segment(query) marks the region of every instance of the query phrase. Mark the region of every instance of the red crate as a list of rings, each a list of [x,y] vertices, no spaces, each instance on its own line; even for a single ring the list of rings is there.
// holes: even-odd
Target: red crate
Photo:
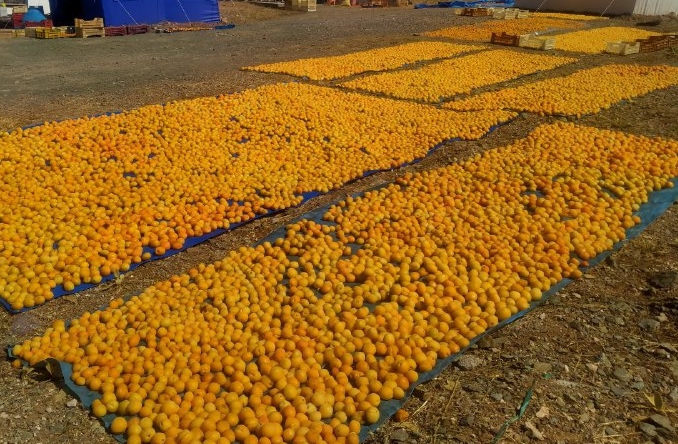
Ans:
[[[147,25],[128,25],[127,28],[127,34],[129,35],[144,34],[150,32],[150,27]]]
[[[120,36],[127,35],[127,27],[125,26],[111,26],[109,27],[105,27],[105,36]]]
[[[53,24],[52,20],[48,19],[37,22],[33,22],[29,21],[25,22],[25,26],[23,27],[35,27],[48,28],[52,28]]]
[[[22,28],[23,26],[23,19],[24,13],[13,13],[12,16],[12,25],[15,29],[18,28]]]
[[[518,46],[520,38],[519,35],[508,34],[503,32],[501,33],[492,33],[491,39],[491,43],[496,44],[511,46]]]

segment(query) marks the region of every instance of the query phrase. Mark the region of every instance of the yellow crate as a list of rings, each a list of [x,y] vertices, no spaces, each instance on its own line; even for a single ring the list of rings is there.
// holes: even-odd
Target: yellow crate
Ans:
[[[92,27],[86,27],[84,28],[80,27],[76,27],[76,37],[82,38],[95,37],[105,37],[105,31],[104,27],[100,27],[96,28]]]
[[[35,37],[39,39],[53,39],[63,37],[65,34],[65,32],[60,32],[60,30],[53,28],[37,28],[35,32],[36,33]]]

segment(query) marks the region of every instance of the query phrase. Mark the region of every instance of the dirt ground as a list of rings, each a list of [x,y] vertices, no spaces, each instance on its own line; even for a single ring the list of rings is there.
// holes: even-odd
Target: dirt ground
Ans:
[[[536,310],[515,323],[487,337],[434,380],[419,387],[405,406],[411,418],[401,424],[392,420],[370,437],[368,443],[493,443],[504,423],[513,418],[531,387],[534,391],[522,418],[509,425],[500,442],[607,443],[678,442],[674,427],[678,425],[678,208],[676,204],[641,235]],[[340,53],[419,40],[421,32],[479,20],[455,16],[450,9],[375,8],[365,9],[319,5],[316,13],[300,13],[230,1],[221,4],[225,21],[237,24],[233,30],[148,35],[82,40],[0,39],[0,129],[9,131],[20,126],[188,98],[232,92],[275,81],[289,81],[291,77],[239,71],[240,66]],[[185,271],[199,263],[216,260],[238,246],[249,245],[296,216],[350,194],[392,180],[407,170],[421,171],[449,163],[481,151],[507,144],[550,119],[524,114],[478,142],[452,143],[417,165],[402,170],[381,173],[349,185],[275,217],[259,220],[166,260],[142,266],[121,280],[75,296],[64,297],[27,313],[11,316],[0,310],[0,346],[10,345],[42,332],[56,319],[69,319],[105,305],[112,298],[135,294],[154,282]],[[0,443],[114,443],[114,439],[58,385],[37,373],[12,370],[2,350],[0,354]],[[620,104],[598,115],[580,119],[580,123],[645,135],[678,138],[678,86]],[[506,84],[510,85],[602,63],[664,63],[678,66],[678,51],[666,50],[655,53],[618,58],[611,56],[585,56],[574,65]],[[658,30],[678,31],[677,19],[664,18]],[[627,16],[614,21],[631,27],[640,19]]]

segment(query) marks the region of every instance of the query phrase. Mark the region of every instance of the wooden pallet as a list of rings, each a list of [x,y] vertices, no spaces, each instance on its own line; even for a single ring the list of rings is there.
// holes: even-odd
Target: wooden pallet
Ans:
[[[105,37],[105,27],[95,28],[86,28],[76,27],[76,37],[82,38],[97,37]]]
[[[635,54],[640,52],[640,42],[633,42],[617,41],[615,42],[607,42],[606,48],[604,52],[612,54],[621,55],[626,55]]]
[[[504,32],[500,33],[492,33],[491,43],[502,45],[511,46],[518,46],[519,42],[520,36],[512,34],[508,34]]]
[[[551,50],[555,49],[556,37],[551,37],[537,36],[533,34],[526,34],[524,35],[520,35],[519,39],[518,46],[521,47],[540,50]]]

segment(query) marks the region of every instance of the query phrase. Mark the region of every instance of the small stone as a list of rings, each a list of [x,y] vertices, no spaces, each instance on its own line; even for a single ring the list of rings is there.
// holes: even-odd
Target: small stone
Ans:
[[[649,420],[655,425],[666,429],[672,432],[676,431],[675,430],[670,420],[665,416],[658,414],[654,414],[650,416]]]
[[[461,426],[473,426],[474,422],[474,418],[470,415],[466,415],[459,418],[458,423]]]
[[[669,397],[671,400],[675,402],[678,401],[678,387],[675,387],[671,392],[669,395]]]
[[[0,412],[0,419],[9,419],[9,415],[5,412]]]
[[[548,407],[546,405],[542,405],[539,410],[535,415],[537,418],[542,419],[549,416],[550,412]]]
[[[645,422],[643,422],[639,424],[640,431],[641,430],[646,436],[650,437],[654,437],[657,436],[657,432],[655,426]]]
[[[470,383],[464,386],[463,385],[463,389],[468,392],[477,393],[484,392],[485,388],[479,384],[475,383]]]
[[[48,413],[52,413],[53,411],[53,409],[52,408],[48,406],[49,407],[46,407],[45,411]]]
[[[610,389],[615,396],[620,398],[626,396],[629,392],[628,390],[615,386],[611,386]]]
[[[610,361],[607,357],[605,353],[601,353],[601,354],[598,360],[599,364],[604,367],[609,367],[611,366],[611,362]]]
[[[529,421],[525,421],[524,428],[528,430],[528,434],[531,438],[539,440],[543,440],[544,438],[543,434],[538,430],[536,426]]]
[[[615,323],[620,326],[625,326],[625,322],[623,318],[619,317],[615,317]]]
[[[594,373],[598,371],[598,365],[592,363],[588,363],[584,365],[586,365],[587,369]]]
[[[638,381],[631,385],[632,390],[633,389],[639,391],[641,391],[645,389],[645,385],[643,381]]]
[[[70,399],[66,404],[67,407],[72,408],[77,406],[77,399]]]
[[[485,336],[479,340],[477,344],[479,348],[484,349],[492,348],[495,347],[494,340],[494,339],[488,336]]]
[[[551,372],[553,367],[551,363],[547,363],[538,362],[534,364],[533,369],[534,372],[540,374],[549,373]]]
[[[617,434],[617,431],[612,428],[608,426],[604,428],[604,434],[608,436],[609,436]]]
[[[619,367],[614,370],[614,376],[619,380],[623,382],[627,382],[631,381],[633,376],[632,375],[629,371],[623,368]]]
[[[558,406],[562,408],[566,407],[567,405],[563,398],[559,397],[557,397],[555,401]]]
[[[661,312],[657,317],[657,320],[660,322],[664,322],[668,321],[668,318],[665,313]]]
[[[659,326],[660,322],[656,320],[647,318],[642,318],[638,323],[639,327],[644,330],[647,331],[652,331],[656,330]]]
[[[668,271],[664,271],[655,273],[649,277],[648,282],[651,285],[656,288],[665,289],[670,288],[674,286],[678,283],[678,272],[673,270]]]
[[[494,392],[489,395],[493,400],[499,402],[503,401],[503,394],[499,392]]]
[[[462,355],[456,362],[457,366],[464,370],[472,370],[474,369],[483,363],[482,359],[472,355]]]
[[[391,441],[394,442],[409,442],[410,440],[410,435],[408,431],[404,429],[400,428],[395,430],[390,434]]]
[[[590,417],[588,413],[584,412],[579,417],[579,422],[580,424],[584,424],[588,422],[590,418]]]

